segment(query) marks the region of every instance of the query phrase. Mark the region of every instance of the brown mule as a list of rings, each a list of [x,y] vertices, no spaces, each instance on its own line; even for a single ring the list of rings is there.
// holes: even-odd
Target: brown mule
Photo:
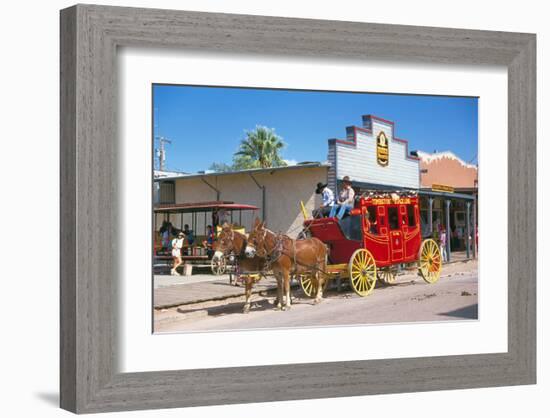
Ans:
[[[315,303],[319,303],[322,299],[322,294],[326,278],[325,273],[328,254],[327,246],[317,238],[311,238],[295,240],[285,235],[276,234],[265,227],[265,223],[256,219],[254,227],[248,238],[248,243],[244,253],[249,257],[259,257],[265,259],[268,267],[275,274],[278,284],[278,300],[277,309],[290,309],[291,305],[290,290],[290,280],[292,275],[311,274],[316,290]],[[284,308],[282,306],[283,290],[286,298]]]
[[[258,257],[250,258],[244,255],[247,243],[247,237],[244,235],[232,229],[231,225],[224,223],[221,231],[217,239],[214,257],[219,256],[228,256],[232,252],[237,259],[237,275],[241,277],[245,284],[245,303],[243,309],[243,313],[248,313],[250,310],[251,291],[255,282],[259,280],[257,274],[263,275],[265,265],[265,261]],[[249,273],[256,273],[254,276]]]

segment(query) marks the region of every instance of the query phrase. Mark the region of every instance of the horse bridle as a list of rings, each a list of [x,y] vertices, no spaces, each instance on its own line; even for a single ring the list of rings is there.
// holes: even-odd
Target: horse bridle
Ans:
[[[272,264],[278,260],[283,254],[283,243],[282,234],[276,234],[272,231],[266,228],[262,229],[263,234],[261,238],[255,239],[251,240],[255,242],[248,242],[248,245],[250,245],[257,250],[261,247],[258,246],[258,241],[260,241],[262,245],[262,249],[263,255],[258,251],[258,256],[266,259],[267,268],[270,268]],[[269,231],[275,238],[275,245],[269,250],[267,249],[266,240]]]
[[[225,257],[230,251],[226,247],[225,243],[227,239],[228,240],[231,242],[232,246],[231,250],[233,250],[234,235],[234,231],[235,230],[231,229],[231,236],[227,238],[225,237],[221,240],[220,241],[220,245],[221,243],[224,247],[222,252]],[[221,231],[224,232],[225,234],[225,231]]]

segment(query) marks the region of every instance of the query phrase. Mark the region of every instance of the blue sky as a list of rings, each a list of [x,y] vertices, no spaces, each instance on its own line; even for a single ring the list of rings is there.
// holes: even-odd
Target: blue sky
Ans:
[[[422,150],[428,152],[450,150],[467,162],[477,163],[478,104],[476,98],[328,92],[283,90],[153,85],[153,98],[155,134],[170,139],[172,144],[166,144],[166,169],[188,172],[206,170],[214,162],[231,163],[233,155],[246,131],[254,129],[256,125],[263,125],[274,129],[287,145],[283,152],[283,158],[295,161],[327,161],[327,139],[332,138],[345,138],[345,126],[361,125],[361,115],[372,114],[395,122],[395,136],[409,141],[409,150]]]

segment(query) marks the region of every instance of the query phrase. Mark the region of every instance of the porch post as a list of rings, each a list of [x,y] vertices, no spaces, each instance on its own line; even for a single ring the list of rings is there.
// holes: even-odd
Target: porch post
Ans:
[[[445,200],[446,206],[445,204],[446,228],[446,236],[447,258],[447,262],[451,261],[451,248],[450,241],[451,243],[450,215],[450,204],[452,202],[448,199]]]
[[[262,197],[261,195],[262,201],[262,221],[266,221],[266,190],[265,185],[260,185],[256,178],[250,173],[249,174],[250,178],[253,180],[256,185],[261,191]]]
[[[264,184],[262,187],[262,221],[266,221],[266,188]]]
[[[428,217],[429,229],[430,237],[433,237],[433,203],[434,199],[431,197],[429,197],[428,200]]]
[[[471,202],[467,200],[466,205],[466,232],[467,236],[466,241],[466,253],[468,260],[470,257],[470,250],[471,238],[470,217],[470,210]]]

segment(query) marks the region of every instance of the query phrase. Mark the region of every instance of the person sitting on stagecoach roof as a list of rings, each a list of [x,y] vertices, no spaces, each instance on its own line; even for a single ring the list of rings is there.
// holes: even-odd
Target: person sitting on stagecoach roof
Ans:
[[[345,214],[348,213],[353,209],[355,200],[355,192],[351,186],[352,182],[348,176],[343,177],[343,186],[338,199],[338,205],[334,205],[328,217],[334,217],[336,213],[338,219],[342,219]],[[335,212],[338,208],[338,213]]]
[[[319,208],[314,210],[313,213],[314,218],[326,217],[331,211],[335,203],[334,194],[332,190],[328,188],[326,184],[319,182],[317,185],[315,192],[317,194],[321,194],[322,200],[321,204]]]

